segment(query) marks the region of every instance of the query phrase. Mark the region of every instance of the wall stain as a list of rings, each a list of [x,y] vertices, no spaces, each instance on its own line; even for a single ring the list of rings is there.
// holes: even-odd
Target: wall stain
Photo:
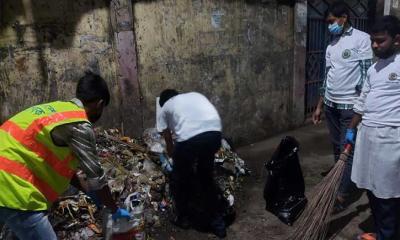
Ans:
[[[20,72],[25,72],[27,71],[26,58],[24,57],[20,57],[15,59],[15,63],[16,69]]]

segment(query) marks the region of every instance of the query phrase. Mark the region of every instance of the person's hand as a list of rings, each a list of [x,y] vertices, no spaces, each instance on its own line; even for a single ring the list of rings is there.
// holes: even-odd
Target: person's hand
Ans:
[[[131,217],[130,213],[126,210],[121,208],[118,208],[116,212],[113,215],[112,213],[112,218],[114,221],[118,219],[125,218],[130,219]]]
[[[350,128],[346,130],[345,141],[348,144],[354,145],[355,143],[355,129],[352,129]]]
[[[91,199],[98,209],[100,209],[104,206],[103,205],[100,198],[97,195],[95,191],[90,191],[86,193]]]
[[[321,115],[322,111],[320,107],[317,107],[312,116],[312,120],[315,125],[321,123]]]

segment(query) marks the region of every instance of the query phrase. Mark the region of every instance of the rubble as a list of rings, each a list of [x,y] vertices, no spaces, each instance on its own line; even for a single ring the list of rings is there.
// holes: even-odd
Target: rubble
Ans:
[[[173,162],[164,155],[165,143],[155,129],[147,129],[144,133],[142,139],[135,139],[124,136],[116,129],[96,129],[97,148],[101,163],[108,178],[108,183],[114,198],[119,200],[120,207],[130,207],[134,213],[135,223],[139,228],[136,239],[145,239],[144,232],[154,227],[160,227],[163,223],[163,216],[171,206],[169,194],[168,175],[173,167]],[[56,232],[59,239],[103,239],[111,227],[105,222],[101,219],[106,219],[104,211],[100,211],[91,198],[75,189],[71,189],[53,206],[49,218]],[[222,190],[231,207],[233,207],[235,201],[234,197],[240,185],[241,176],[249,174],[242,159],[233,151],[227,141],[223,139],[221,149],[216,155],[216,181]]]

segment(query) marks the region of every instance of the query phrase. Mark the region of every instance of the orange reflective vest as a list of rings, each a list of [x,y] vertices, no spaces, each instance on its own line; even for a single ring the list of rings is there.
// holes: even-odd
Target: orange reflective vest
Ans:
[[[56,127],[65,124],[76,122],[89,122],[84,109],[71,102],[65,102],[58,101],[31,107],[19,113],[0,126],[0,206],[16,209],[25,210],[33,210],[35,211],[48,209],[55,200],[68,188],[70,181],[78,166],[78,161],[68,146],[58,146],[53,143],[51,135],[51,131]]]

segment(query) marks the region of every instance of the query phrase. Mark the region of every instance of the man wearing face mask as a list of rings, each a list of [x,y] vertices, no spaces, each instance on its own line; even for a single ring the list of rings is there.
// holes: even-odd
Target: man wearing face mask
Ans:
[[[329,44],[326,50],[326,72],[325,79],[321,88],[321,96],[316,109],[312,116],[314,124],[321,123],[321,114],[324,108],[328,128],[331,141],[333,145],[334,160],[337,161],[344,146],[344,141],[347,127],[353,116],[353,105],[359,94],[366,76],[367,70],[372,63],[373,54],[371,48],[370,36],[366,33],[352,27],[349,17],[349,9],[343,1],[332,4],[326,12],[326,20],[328,24],[328,30],[332,36],[332,40]],[[351,193],[356,189],[354,184],[350,179],[352,163],[352,152],[347,162],[340,185],[335,208],[336,213],[345,208],[346,201]]]

